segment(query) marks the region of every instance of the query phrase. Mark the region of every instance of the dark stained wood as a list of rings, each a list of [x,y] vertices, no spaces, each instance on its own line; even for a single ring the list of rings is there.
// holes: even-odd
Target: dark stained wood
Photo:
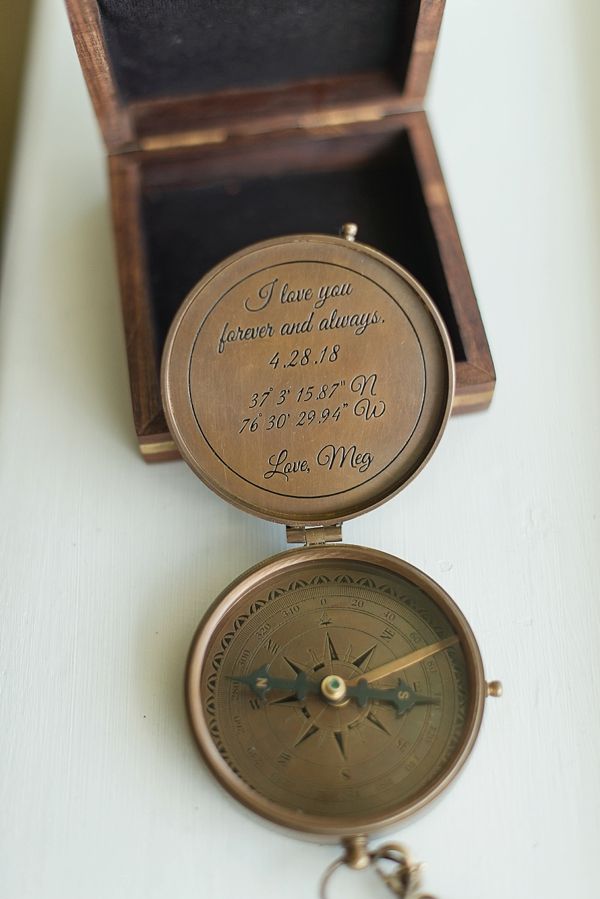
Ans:
[[[155,434],[167,435],[167,428],[162,411],[159,380],[159,364],[160,352],[157,346],[152,314],[150,308],[142,227],[139,214],[140,188],[140,166],[127,154],[119,154],[109,158],[109,168],[115,236],[119,273],[126,344],[135,428],[139,439],[149,435],[153,441]]]
[[[432,225],[434,230],[447,283],[466,359],[457,363],[457,394],[455,406],[458,411],[466,411],[487,406],[491,400],[496,378],[492,358],[449,199],[425,113],[421,112],[409,115],[409,133],[420,178]]]
[[[260,135],[202,147],[180,147],[162,151],[121,154],[111,158],[111,182],[135,422],[142,452],[148,461],[160,461],[177,455],[168,433],[162,410],[159,388],[159,353],[153,328],[145,270],[142,228],[139,215],[142,187],[149,189],[166,187],[191,188],[212,183],[239,172],[242,158],[244,176],[251,177],[266,172],[272,175],[292,169],[329,170],[352,166],[370,157],[380,143],[382,147],[395,132],[408,131],[424,197],[426,201],[466,360],[457,362],[457,384],[454,411],[459,412],[485,408],[491,400],[495,379],[493,364],[451,208],[425,114],[419,111],[365,124],[355,123],[344,129],[345,140],[340,140],[340,128],[316,130],[309,134],[296,131],[274,135]]]
[[[445,0],[421,0],[409,65],[403,91],[406,107],[412,106],[421,107],[426,93],[438,39],[445,4]]]
[[[297,128],[265,134],[238,135],[223,142],[209,142],[203,145],[175,146],[160,150],[142,150],[128,155],[144,168],[144,188],[181,188],[205,185],[231,177],[250,178],[266,174],[274,176],[293,170],[298,171],[340,170],[367,162],[377,152],[378,146],[383,150],[393,134],[402,132],[406,117],[386,117],[369,122],[354,122],[343,125],[306,129]]]
[[[97,3],[93,0],[65,0],[76,48],[95,112],[106,144],[109,150],[117,150],[125,148],[133,142],[130,113],[120,102],[115,82],[110,67],[99,18]]]
[[[257,90],[233,90],[141,102],[123,103],[120,98],[104,40],[96,0],[65,0],[80,62],[107,147],[111,153],[136,146],[158,149],[179,144],[197,143],[206,139],[206,132],[220,129],[226,134],[273,131],[294,127],[307,127],[369,119],[422,107],[436,46],[445,0],[420,0],[419,9],[406,77],[403,84],[384,71],[341,77],[329,77]]]
[[[238,90],[133,104],[131,110],[139,145],[144,149],[166,149],[170,147],[191,145],[203,142],[291,129],[342,125],[358,121],[370,121],[420,106],[414,96],[407,100],[399,90],[398,82],[383,72],[323,79],[280,86],[267,90]]]
[[[380,135],[382,148],[392,133],[408,131],[421,188],[424,195],[465,358],[456,362],[457,384],[453,411],[460,412],[485,408],[491,400],[495,381],[494,367],[438,160],[422,106],[431,68],[444,7],[444,0],[421,0],[404,87],[384,72],[282,85],[269,90],[234,90],[205,95],[127,104],[120,100],[104,41],[95,0],[65,0],[81,65],[109,153],[110,181],[134,420],[140,448],[146,461],[162,461],[179,455],[169,435],[162,407],[159,380],[160,351],[150,300],[141,209],[142,190],[164,187],[195,188],[229,176],[249,178],[266,172],[272,176],[292,170],[343,170],[371,157]]]

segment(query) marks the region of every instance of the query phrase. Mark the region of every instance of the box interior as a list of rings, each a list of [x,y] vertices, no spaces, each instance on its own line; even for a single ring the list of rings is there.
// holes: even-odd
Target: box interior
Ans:
[[[160,354],[172,318],[188,292],[207,271],[230,254],[262,239],[302,232],[337,234],[341,224],[351,220],[359,225],[358,239],[383,251],[408,269],[427,289],[446,321],[457,362],[466,359],[407,130],[398,128],[392,133],[337,137],[324,140],[296,139],[289,146],[271,141],[267,147],[197,153],[183,159],[146,161],[142,166],[140,212],[148,269],[149,296],[155,326],[157,350]]]
[[[126,103],[215,92],[268,87],[310,80],[353,76],[361,73],[384,72],[402,90],[409,62],[420,5],[418,0],[237,0],[98,0],[98,11],[112,69],[122,101]]]

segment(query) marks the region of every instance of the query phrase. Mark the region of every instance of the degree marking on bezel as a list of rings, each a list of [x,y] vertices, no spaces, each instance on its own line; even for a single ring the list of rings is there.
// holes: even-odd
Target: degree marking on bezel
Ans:
[[[207,727],[221,756],[236,776],[251,789],[256,790],[243,776],[233,761],[222,739],[216,711],[215,694],[216,681],[222,660],[226,650],[234,638],[236,633],[251,617],[273,601],[296,591],[325,584],[338,584],[350,587],[354,586],[376,591],[391,597],[403,604],[420,616],[427,625],[437,634],[438,629],[430,619],[429,610],[421,608],[412,596],[400,593],[388,583],[377,583],[370,577],[362,575],[356,579],[349,574],[337,575],[332,578],[320,573],[309,580],[296,578],[286,587],[272,589],[265,598],[252,601],[247,613],[242,613],[235,618],[232,626],[233,630],[228,631],[222,636],[219,649],[211,657],[212,672],[205,678],[209,694],[203,706],[207,719]],[[451,735],[438,760],[438,765],[443,766],[451,756],[460,740],[466,717],[464,711],[457,710],[461,730],[453,736]],[[459,673],[452,652],[458,647],[452,647],[447,653],[447,659],[452,669],[455,686],[465,703],[468,695],[460,684]],[[428,592],[416,584],[412,583],[413,588],[425,597],[441,612],[445,614]],[[319,729],[310,731],[309,736],[314,735]],[[297,745],[304,742],[305,736]]]

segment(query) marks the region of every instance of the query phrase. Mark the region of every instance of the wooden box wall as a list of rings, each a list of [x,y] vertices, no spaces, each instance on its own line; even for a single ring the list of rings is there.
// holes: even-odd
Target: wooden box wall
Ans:
[[[109,169],[134,419],[140,447],[147,462],[177,456],[166,426],[160,397],[159,370],[162,347],[171,319],[190,288],[213,265],[245,245],[281,234],[304,232],[334,233],[345,220],[359,223],[359,238],[395,258],[422,282],[440,309],[450,333],[457,365],[456,412],[482,409],[491,401],[495,379],[492,360],[442,176],[422,106],[444,5],[442,0],[397,0],[398,12],[388,0],[381,0],[383,34],[376,36],[364,51],[383,64],[368,71],[351,71],[362,64],[363,49],[357,40],[346,54],[343,31],[336,42],[333,34],[311,64],[322,67],[318,77],[287,82],[286,61],[265,60],[264,67],[277,83],[259,84],[263,71],[250,76],[252,87],[223,82],[235,68],[236,39],[226,30],[220,38],[233,60],[213,83],[210,66],[203,75],[212,89],[198,91],[193,44],[184,49],[181,67],[159,45],[156,76],[148,75],[148,58],[136,68],[134,51],[142,39],[115,0],[66,0],[76,45],[109,153]],[[330,0],[313,8],[337,14],[360,15],[363,4]],[[188,43],[204,34],[207,22],[198,17],[188,31]],[[142,0],[148,14],[168,15],[168,5]],[[228,0],[225,10],[247,14],[252,3]],[[325,71],[337,45],[342,73]],[[257,0],[256,5],[281,10],[280,0]],[[212,13],[208,2],[194,6],[194,15]],[[180,95],[167,94],[171,84],[186,90]],[[298,54],[294,67],[302,74],[305,63]],[[384,16],[395,16],[396,34]],[[289,2],[284,13],[293,15],[295,3]],[[293,42],[287,58],[295,60]],[[303,0],[304,12],[314,0]]]

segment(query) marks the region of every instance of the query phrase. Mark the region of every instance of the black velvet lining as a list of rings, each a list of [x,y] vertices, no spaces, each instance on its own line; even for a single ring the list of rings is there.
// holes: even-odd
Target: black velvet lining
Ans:
[[[234,88],[258,88],[298,81],[384,70],[393,76],[401,86],[405,78],[419,7],[419,0],[98,0],[98,8],[112,66],[122,98],[127,101],[210,92]]]
[[[141,210],[147,251],[151,297],[160,353],[173,316],[186,295],[203,274],[230,254],[252,243],[280,235],[305,232],[336,234],[341,223],[352,221],[359,223],[359,240],[378,248],[406,267],[426,288],[438,306],[449,330],[456,360],[464,360],[465,355],[458,331],[435,239],[407,134],[401,133],[371,157],[339,170],[293,171],[272,177],[229,178],[222,182],[192,188],[154,187],[144,190]]]

